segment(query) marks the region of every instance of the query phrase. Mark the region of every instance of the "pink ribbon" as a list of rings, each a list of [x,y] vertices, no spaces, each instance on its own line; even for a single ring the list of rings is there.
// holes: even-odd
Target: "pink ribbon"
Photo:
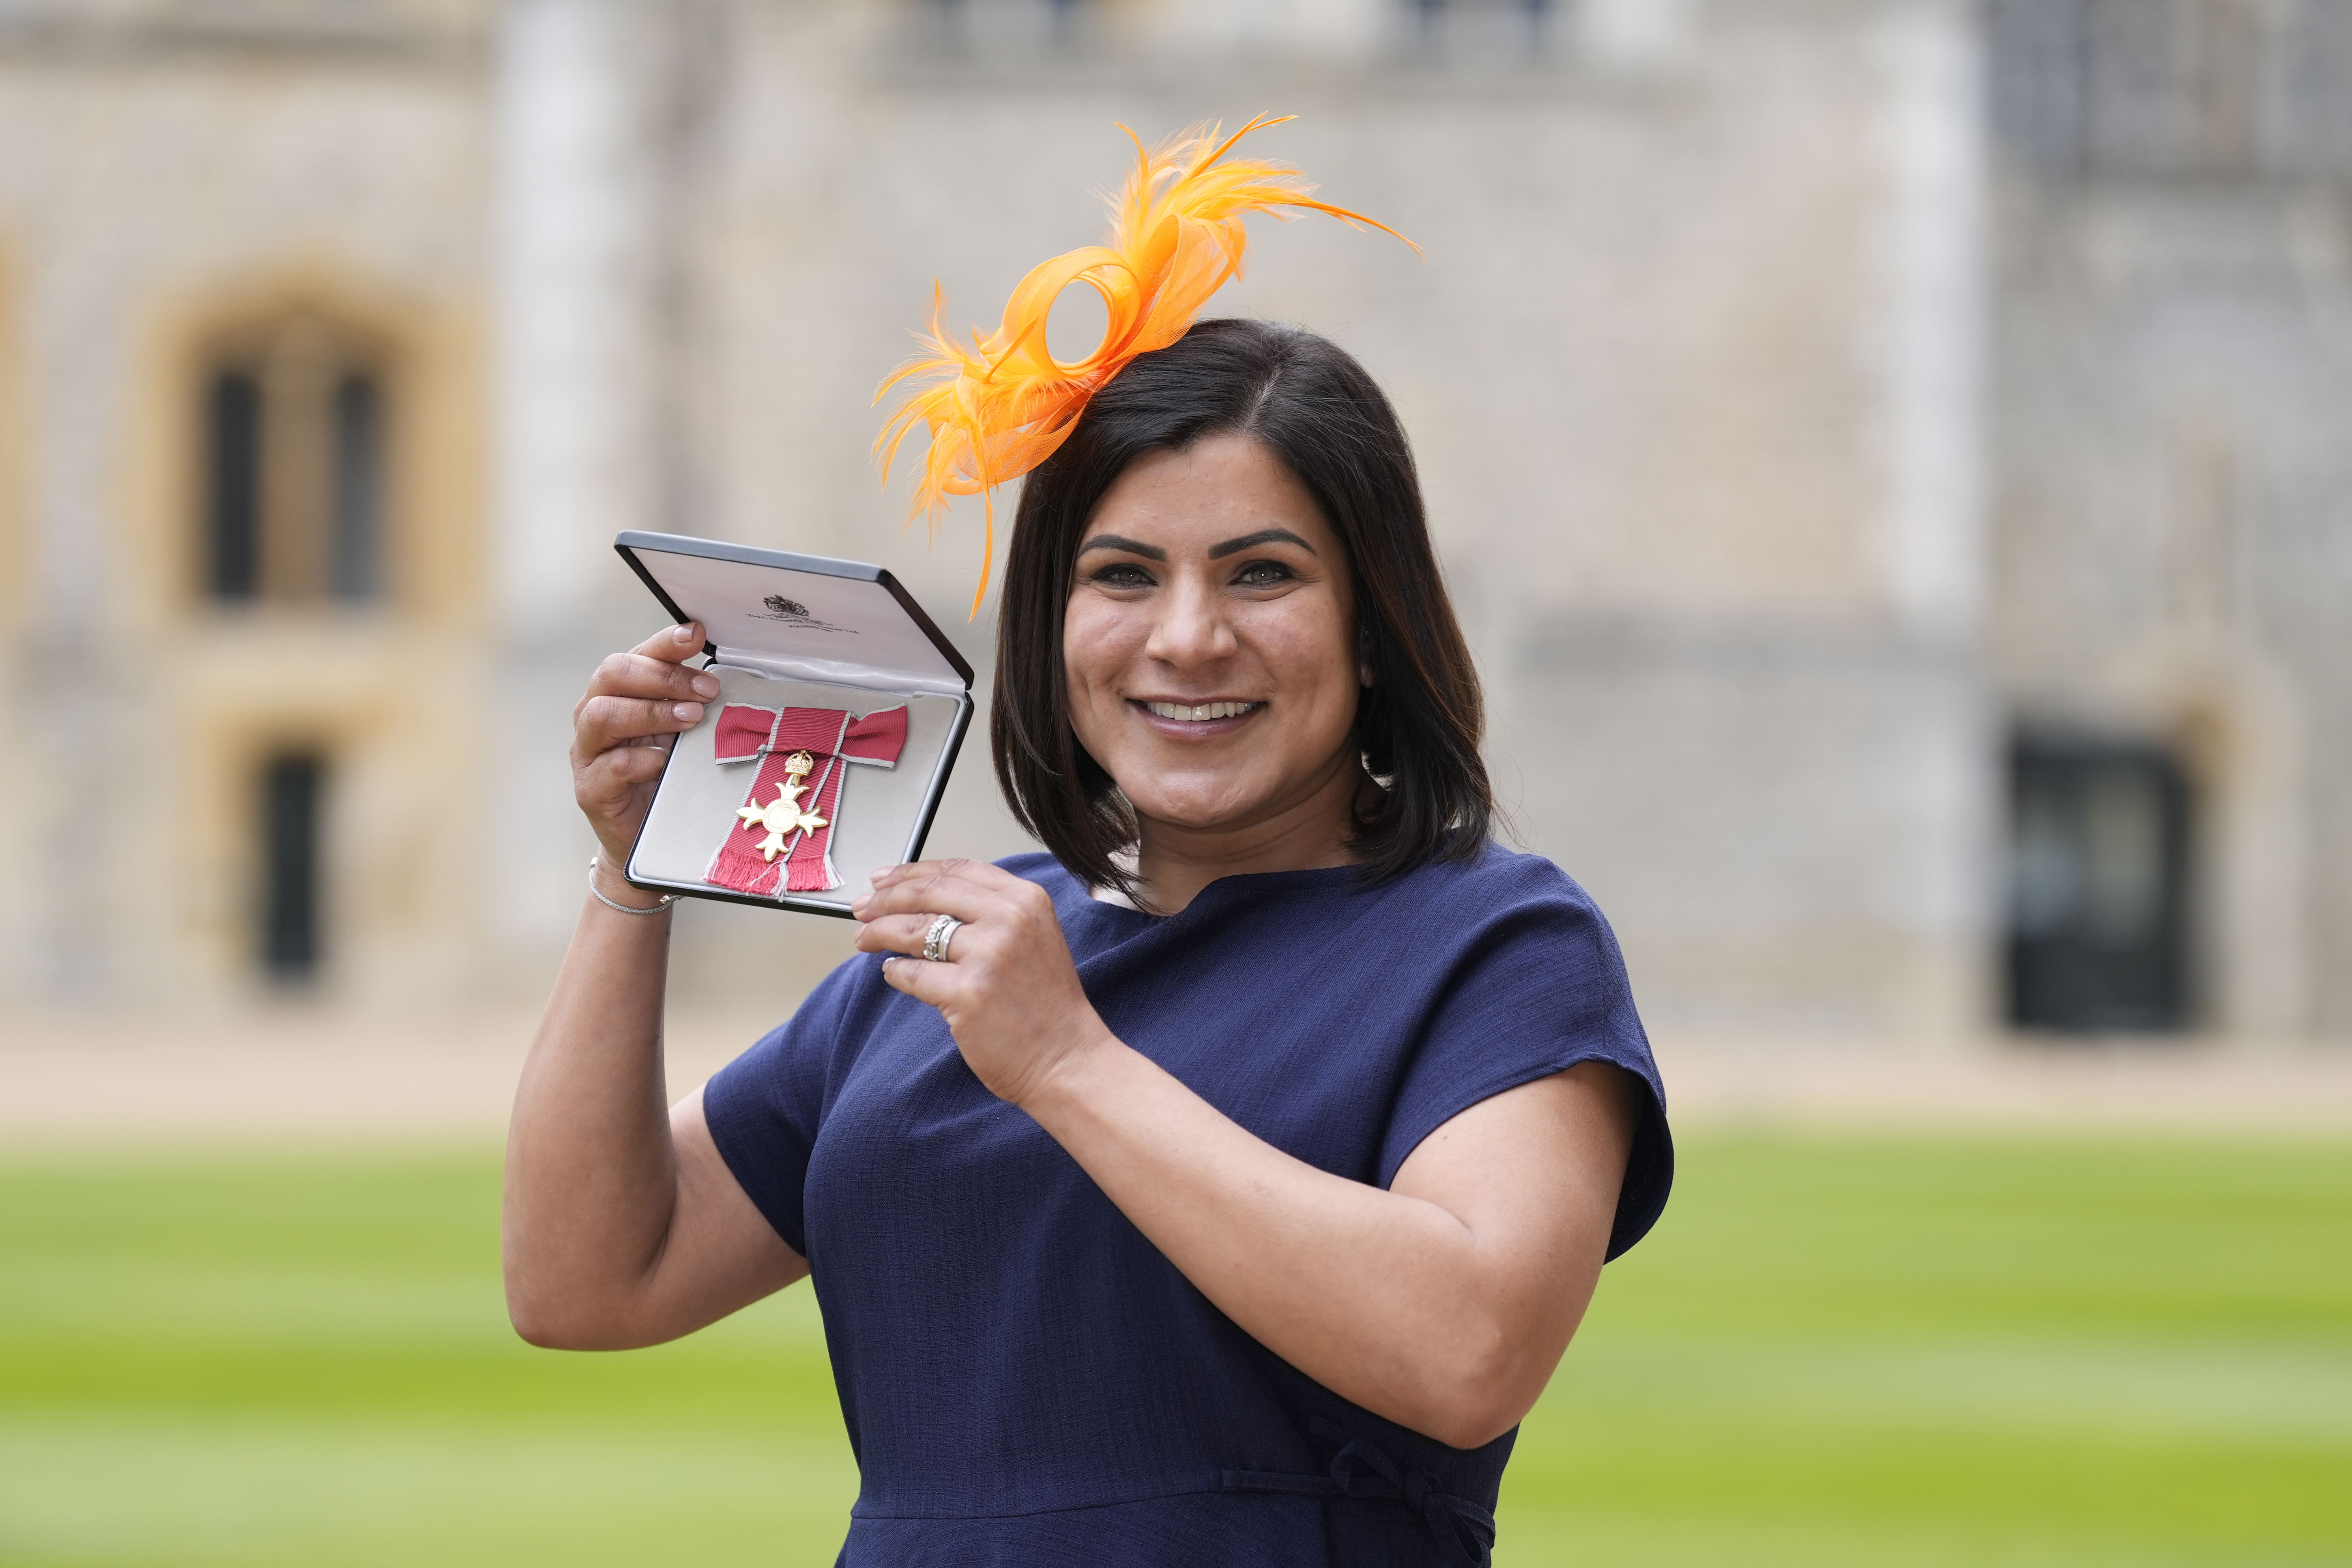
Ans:
[[[855,718],[846,710],[803,708],[768,709],[747,705],[728,705],[721,710],[714,732],[715,759],[721,767],[757,761],[760,765],[744,804],[763,806],[775,799],[780,787],[793,782],[785,765],[794,752],[807,752],[815,763],[797,801],[801,809],[825,819],[825,826],[793,835],[784,852],[771,860],[759,850],[768,833],[762,826],[738,817],[719,847],[704,879],[711,884],[758,896],[831,890],[843,885],[830,858],[830,840],[837,816],[845,763],[893,767],[903,750],[908,734],[908,709],[902,705]]]

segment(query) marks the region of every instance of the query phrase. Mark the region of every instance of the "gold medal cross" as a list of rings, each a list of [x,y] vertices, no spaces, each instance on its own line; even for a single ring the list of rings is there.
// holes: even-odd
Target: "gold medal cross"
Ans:
[[[786,759],[785,769],[792,782],[776,784],[777,799],[763,805],[754,803],[739,808],[738,814],[746,830],[755,826],[766,829],[766,837],[757,847],[765,859],[771,862],[786,848],[792,837],[827,826],[827,820],[801,806],[798,798],[807,787],[803,781],[815,765],[813,756],[804,751],[795,752]]]

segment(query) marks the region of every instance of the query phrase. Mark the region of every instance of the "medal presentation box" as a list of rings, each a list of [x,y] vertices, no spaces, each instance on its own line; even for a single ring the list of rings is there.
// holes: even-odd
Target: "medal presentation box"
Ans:
[[[919,858],[971,713],[971,669],[904,588],[878,566],[658,533],[624,531],[614,547],[677,622],[698,621],[705,629],[706,668],[722,685],[698,724],[676,737],[625,872],[639,889],[845,917],[873,870]]]

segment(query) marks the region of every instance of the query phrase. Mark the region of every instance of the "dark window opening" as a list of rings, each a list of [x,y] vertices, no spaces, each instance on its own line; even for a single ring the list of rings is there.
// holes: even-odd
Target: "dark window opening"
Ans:
[[[379,592],[378,548],[382,492],[382,402],[376,381],[365,375],[350,375],[343,378],[334,392],[331,572],[332,595],[341,600],[366,600]]]
[[[259,930],[261,965],[269,978],[283,984],[302,984],[315,977],[321,959],[321,827],[325,764],[314,754],[288,754],[270,759],[263,770],[260,793],[263,879]]]
[[[1086,41],[1086,23],[1093,0],[922,0],[913,9],[913,39],[926,51],[947,57],[977,55],[1010,58],[1041,46],[1056,49],[1075,47]]]
[[[2010,1020],[2021,1027],[2074,1032],[2175,1031],[2189,1024],[2191,1000],[2188,963],[2191,792],[2178,761],[2158,746],[2030,739],[2015,745],[2011,763],[2008,983]]]
[[[252,376],[236,371],[217,375],[208,388],[206,446],[209,469],[208,505],[208,586],[214,597],[248,600],[258,592],[260,558],[261,425],[259,385]]]
[[[1511,53],[1522,49],[1543,49],[1552,30],[1559,0],[1402,0],[1412,42],[1426,51],[1446,51],[1460,47],[1473,54]]]
[[[202,385],[204,592],[216,603],[360,604],[382,597],[386,588],[388,458],[391,399],[381,347],[316,318],[299,314],[220,343]]]

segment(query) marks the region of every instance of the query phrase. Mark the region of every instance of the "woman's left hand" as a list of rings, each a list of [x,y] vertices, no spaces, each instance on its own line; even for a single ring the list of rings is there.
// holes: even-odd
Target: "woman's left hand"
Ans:
[[[906,864],[876,874],[872,890],[854,902],[851,910],[863,924],[856,944],[860,951],[914,955],[885,962],[886,983],[939,1009],[972,1071],[993,1094],[1014,1104],[1024,1104],[1062,1063],[1112,1038],[1085,994],[1049,895],[1039,886],[982,861],[947,859]],[[921,958],[928,930],[939,913],[959,920],[944,963]]]

